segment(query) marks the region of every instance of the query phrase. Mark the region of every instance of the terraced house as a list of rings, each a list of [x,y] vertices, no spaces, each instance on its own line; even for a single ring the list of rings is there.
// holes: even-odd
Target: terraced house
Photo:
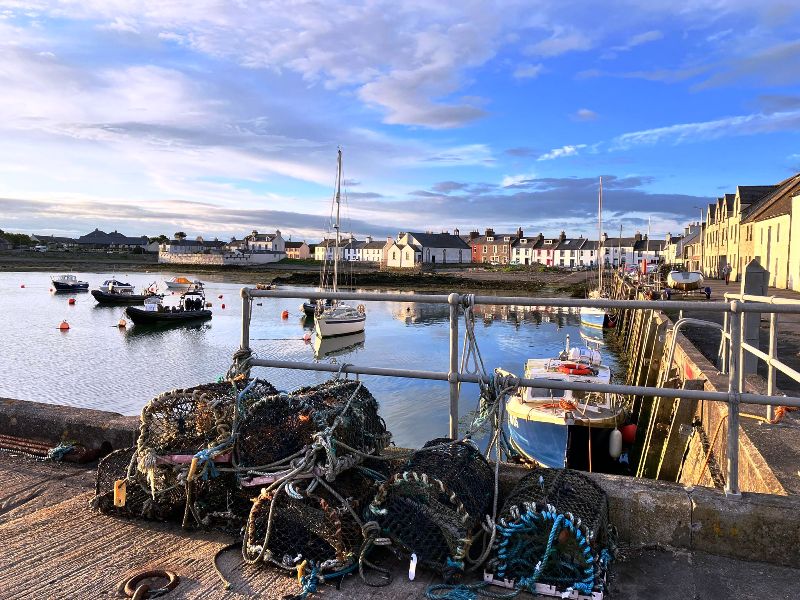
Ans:
[[[516,233],[497,233],[491,228],[486,228],[483,236],[474,237],[470,243],[472,250],[472,262],[503,264],[507,264],[511,262],[512,258],[512,247],[515,242],[524,236],[521,228],[518,229]]]

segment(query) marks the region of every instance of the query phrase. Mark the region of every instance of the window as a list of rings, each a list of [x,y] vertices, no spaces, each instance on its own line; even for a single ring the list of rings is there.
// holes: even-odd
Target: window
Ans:
[[[483,253],[486,254],[488,250],[488,246],[485,246],[484,244],[483,249]]]
[[[492,236],[487,236],[486,240],[490,242],[494,241],[494,237]]]
[[[778,243],[780,238],[780,226],[779,222],[776,226],[776,243]]]
[[[396,253],[394,250],[392,253],[392,259],[395,260],[396,260]]]

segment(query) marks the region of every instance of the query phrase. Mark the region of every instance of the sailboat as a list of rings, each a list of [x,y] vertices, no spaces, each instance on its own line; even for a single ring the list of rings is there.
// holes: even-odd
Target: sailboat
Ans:
[[[322,338],[355,334],[365,330],[366,313],[363,305],[353,306],[344,302],[334,300],[328,305],[318,304],[315,316],[315,330],[318,337]],[[340,213],[342,169],[342,152],[340,147],[338,151],[336,183],[334,201],[336,209],[336,217],[334,226],[335,232],[335,241],[333,263],[332,292],[336,293],[338,284],[338,271],[340,240]]]
[[[589,299],[599,299],[604,297],[603,292],[603,276],[605,264],[604,265],[605,256],[603,250],[602,223],[602,202],[603,198],[602,177],[600,177],[598,203],[598,244],[597,253],[598,275],[598,287],[589,293]],[[606,311],[602,308],[584,307],[580,311],[580,317],[581,325],[588,327],[600,329],[607,327],[609,322]]]

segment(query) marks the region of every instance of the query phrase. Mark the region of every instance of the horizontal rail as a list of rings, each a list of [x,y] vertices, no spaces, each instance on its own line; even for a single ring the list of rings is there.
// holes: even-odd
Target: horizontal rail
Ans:
[[[795,381],[800,382],[800,373],[779,360],[771,357],[766,353],[746,342],[742,341],[740,346],[745,350],[756,356],[783,373]]]
[[[774,296],[766,296],[747,294],[725,293],[724,295],[725,299],[764,303],[768,304],[797,306],[800,307],[800,300],[785,298]]]
[[[513,296],[489,296],[473,295],[472,300],[475,305],[496,305],[542,307],[609,308],[634,309],[688,310],[704,312],[761,312],[800,313],[800,306],[764,303],[714,302],[628,300],[521,297]],[[340,292],[285,290],[262,290],[244,287],[241,291],[242,296],[253,298],[284,298],[406,302],[440,304],[459,303],[466,295],[457,294],[408,294],[377,292]]]
[[[265,359],[252,359],[249,364],[254,366],[352,374],[422,379],[466,383],[489,383],[489,379],[473,374],[449,374],[445,372],[425,371],[361,366],[343,363],[335,364]],[[731,402],[731,394],[723,392],[611,384],[604,384],[558,380],[543,378],[518,378],[519,386],[564,390],[572,390],[640,396],[649,396]],[[738,401],[754,404],[767,405],[775,403],[775,396],[758,394],[741,393]],[[785,406],[800,407],[800,397],[780,397],[780,403]]]

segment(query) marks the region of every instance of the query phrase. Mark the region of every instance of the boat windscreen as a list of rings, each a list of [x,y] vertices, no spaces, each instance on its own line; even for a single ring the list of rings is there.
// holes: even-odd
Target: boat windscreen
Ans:
[[[546,388],[539,388],[533,387],[529,389],[530,393],[530,397],[535,398],[549,398],[553,397],[553,390]]]

